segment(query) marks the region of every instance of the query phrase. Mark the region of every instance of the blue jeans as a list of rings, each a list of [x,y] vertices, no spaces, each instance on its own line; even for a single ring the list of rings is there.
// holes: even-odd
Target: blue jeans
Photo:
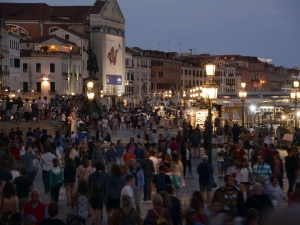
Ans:
[[[144,197],[143,199],[144,201],[151,200],[151,187],[152,175],[148,176],[144,176],[144,182],[145,180],[144,189]]]

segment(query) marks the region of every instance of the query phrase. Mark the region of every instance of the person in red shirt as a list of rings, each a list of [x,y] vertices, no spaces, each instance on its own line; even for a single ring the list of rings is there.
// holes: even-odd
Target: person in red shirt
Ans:
[[[241,149],[241,145],[238,141],[238,143],[236,143],[236,148],[233,152],[233,157],[236,157],[238,160],[239,165],[243,160],[245,155],[246,155],[246,151],[242,148]]]
[[[123,158],[124,164],[128,166],[128,163],[129,159],[135,159],[135,158],[134,154],[131,153],[131,149],[132,148],[128,147],[126,148],[126,152],[123,156]]]

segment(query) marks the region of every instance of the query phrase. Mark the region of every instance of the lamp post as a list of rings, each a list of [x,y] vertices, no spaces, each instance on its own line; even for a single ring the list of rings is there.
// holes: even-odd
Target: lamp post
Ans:
[[[185,103],[186,105],[185,101],[186,95],[186,91],[183,91],[182,98],[183,96],[184,109],[185,111]]]
[[[244,106],[245,100],[247,96],[247,92],[245,90],[246,84],[247,83],[243,82],[241,84],[241,89],[239,93],[239,96],[242,102],[242,130],[244,130]]]
[[[299,86],[299,82],[300,81],[296,80],[294,81],[293,82],[293,90],[290,95],[291,99],[294,101],[295,107],[295,112],[294,116],[295,120],[295,127],[298,128],[297,113],[297,106],[299,102],[300,97]]]
[[[216,83],[212,80],[215,74],[215,64],[213,63],[207,63],[206,66],[206,74],[209,80],[205,82],[202,88],[202,97],[207,101],[208,111],[208,136],[207,140],[208,140],[207,144],[207,148],[208,152],[209,162],[212,163],[212,101],[217,99],[218,88]]]
[[[92,120],[91,116],[92,110],[92,102],[94,98],[95,95],[93,91],[92,91],[94,84],[94,82],[92,81],[88,81],[87,84],[87,95],[89,102],[89,126],[93,125],[92,124]]]

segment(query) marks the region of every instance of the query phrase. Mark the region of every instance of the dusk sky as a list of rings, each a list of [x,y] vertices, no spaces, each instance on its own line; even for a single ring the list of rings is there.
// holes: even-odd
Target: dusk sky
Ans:
[[[278,66],[281,65],[285,67],[300,66],[300,0],[118,0],[120,6],[126,21],[126,44],[130,47],[137,46],[146,49],[158,50],[160,44],[160,50],[166,51],[187,52],[191,47],[195,53],[225,54],[237,54],[253,56],[257,56],[263,58],[273,59],[273,63]],[[9,0],[8,2],[45,2],[50,5],[92,5],[96,0],[31,0],[27,1],[23,0]]]

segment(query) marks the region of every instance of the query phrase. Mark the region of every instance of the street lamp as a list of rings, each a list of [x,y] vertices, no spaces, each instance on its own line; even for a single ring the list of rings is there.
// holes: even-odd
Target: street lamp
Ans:
[[[206,74],[209,80],[205,82],[202,88],[202,97],[207,100],[208,110],[208,129],[207,148],[209,160],[210,163],[212,163],[212,101],[217,99],[218,88],[216,83],[212,80],[215,74],[215,64],[210,62],[206,64]]]
[[[244,106],[245,100],[247,96],[247,92],[245,90],[246,84],[247,83],[243,82],[241,84],[241,89],[239,93],[239,96],[242,102],[242,128],[244,131]]]
[[[300,81],[296,80],[294,81],[293,82],[293,90],[290,94],[291,99],[294,101],[295,107],[295,112],[294,116],[295,120],[295,127],[298,128],[297,115],[297,106],[299,102],[300,97],[299,86],[299,82]]]

